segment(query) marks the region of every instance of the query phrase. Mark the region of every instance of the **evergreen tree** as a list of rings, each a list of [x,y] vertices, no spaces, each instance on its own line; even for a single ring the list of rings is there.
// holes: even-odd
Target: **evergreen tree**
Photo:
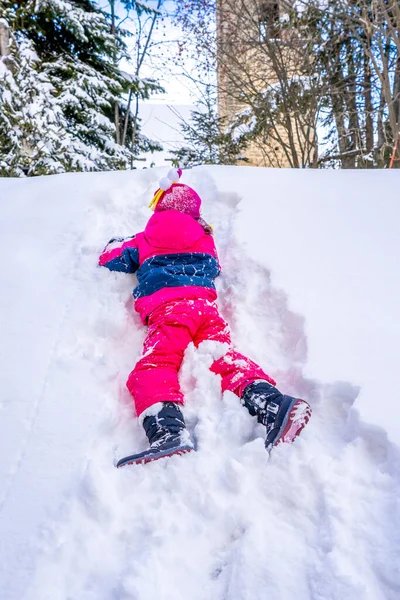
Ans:
[[[0,104],[2,108],[0,119],[0,176],[15,176],[64,172],[63,155],[70,149],[68,136],[63,135],[66,124],[62,113],[53,96],[54,88],[45,73],[38,73],[34,65],[38,60],[29,41],[23,40],[18,47],[12,40],[12,54],[7,57],[10,68],[3,67],[0,73],[1,88],[0,95]]]
[[[172,152],[174,165],[185,167],[191,167],[203,164],[221,164],[225,165],[236,164],[239,160],[247,162],[247,160],[242,154],[248,143],[248,136],[246,131],[238,133],[240,129],[239,125],[235,130],[235,134],[232,128],[227,128],[227,123],[225,119],[218,116],[214,96],[211,85],[207,85],[204,97],[197,103],[197,109],[191,112],[190,122],[181,122],[180,127],[186,141],[186,145]]]
[[[0,74],[1,87],[0,98],[0,175],[15,175],[25,172],[30,175],[57,173],[65,171],[98,170],[125,168],[131,166],[132,150],[117,143],[113,106],[122,104],[122,95],[132,87],[140,87],[140,82],[120,71],[116,59],[127,53],[122,32],[112,34],[107,17],[91,0],[1,0],[0,7],[3,25],[8,28],[12,49],[7,57],[3,56]],[[143,94],[148,93],[148,88],[142,84]]]

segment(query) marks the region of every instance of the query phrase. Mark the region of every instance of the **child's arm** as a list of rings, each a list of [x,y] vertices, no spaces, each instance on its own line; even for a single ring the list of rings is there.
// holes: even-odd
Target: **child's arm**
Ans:
[[[117,237],[111,239],[104,249],[99,259],[99,265],[107,267],[110,271],[118,271],[128,273],[134,273],[139,267],[139,257],[136,239],[134,235],[128,238]]]

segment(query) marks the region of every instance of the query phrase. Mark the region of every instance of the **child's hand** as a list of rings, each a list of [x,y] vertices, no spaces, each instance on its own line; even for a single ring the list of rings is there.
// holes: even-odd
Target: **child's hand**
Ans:
[[[116,236],[111,239],[110,240],[106,245],[103,251],[103,252],[108,251],[121,246],[128,238],[125,238],[120,236]]]
[[[127,237],[113,237],[107,244],[99,258],[99,266],[104,266],[113,271],[119,271],[127,273],[134,273],[139,267],[139,263],[138,250],[136,244],[135,235]]]

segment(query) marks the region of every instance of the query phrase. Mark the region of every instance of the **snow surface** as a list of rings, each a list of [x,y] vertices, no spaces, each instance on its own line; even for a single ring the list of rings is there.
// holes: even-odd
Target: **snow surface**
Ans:
[[[97,268],[97,256],[106,242],[114,235],[129,235],[143,228],[150,214],[147,206],[166,168],[131,172],[62,175],[24,180],[0,180],[1,315],[0,480],[0,600],[351,600],[397,600],[400,596],[400,418],[398,352],[399,334],[399,172],[294,171],[231,167],[207,167],[185,172],[182,181],[194,186],[204,199],[203,216],[213,224],[224,272],[218,283],[221,309],[230,322],[236,346],[268,370],[283,391],[307,398],[315,409],[311,423],[293,446],[280,446],[268,457],[264,449],[263,432],[230,392],[220,399],[218,378],[209,371],[210,353],[188,348],[180,379],[187,398],[185,416],[199,452],[146,465],[116,470],[112,462],[126,453],[145,448],[146,439],[134,416],[125,380],[139,355],[145,331],[132,307],[133,277]]]

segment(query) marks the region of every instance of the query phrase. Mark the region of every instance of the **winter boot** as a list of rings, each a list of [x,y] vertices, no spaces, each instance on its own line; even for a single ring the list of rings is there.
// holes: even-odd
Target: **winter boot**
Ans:
[[[160,410],[154,414],[148,415],[143,419],[143,425],[150,444],[150,448],[144,452],[126,457],[122,459],[117,463],[117,467],[133,464],[145,463],[176,454],[182,454],[190,451],[194,448],[186,429],[183,415],[177,403],[169,402],[165,402],[151,408],[155,409],[160,405]]]
[[[306,401],[282,394],[278,389],[266,381],[262,380],[257,380],[246,387],[243,393],[241,401],[252,416],[256,416],[259,422],[266,426],[266,435],[265,446],[268,452],[274,446],[282,442],[291,443],[297,437],[308,422],[311,415],[311,408]]]

